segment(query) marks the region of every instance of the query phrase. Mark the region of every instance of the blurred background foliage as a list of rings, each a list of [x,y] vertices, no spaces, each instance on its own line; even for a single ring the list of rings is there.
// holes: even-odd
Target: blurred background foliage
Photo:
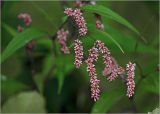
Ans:
[[[137,112],[142,113],[150,112],[159,106],[159,77],[158,73],[159,67],[158,59],[159,45],[159,12],[159,1],[141,1],[137,2],[117,1],[106,1],[97,2],[98,5],[102,5],[109,8],[129,21],[141,34],[148,42],[144,43],[139,36],[126,27],[106,17],[102,16],[102,20],[105,27],[105,32],[111,35],[123,49],[124,53],[121,52],[113,42],[105,38],[105,35],[100,33],[97,34],[92,31],[93,33],[82,40],[84,45],[85,56],[87,56],[87,50],[93,46],[93,39],[100,39],[105,40],[105,43],[108,47],[118,63],[124,67],[130,61],[137,62],[135,80],[136,84],[135,95],[131,100],[126,95],[126,88],[120,78],[118,78],[112,82],[108,82],[106,77],[102,76],[103,67],[101,58],[99,59],[96,65],[98,76],[100,80],[101,96],[99,100],[95,104],[90,97],[90,90],[89,77],[84,63],[80,69],[76,69],[73,63],[74,62],[73,41],[74,40],[70,35],[68,43],[72,54],[66,55],[60,52],[60,46],[56,40],[54,41],[50,40],[49,37],[55,34],[62,23],[64,19],[63,7],[65,4],[61,1],[3,1],[1,4],[1,52],[3,52],[8,44],[18,33],[16,32],[17,26],[22,23],[17,17],[18,14],[22,12],[26,12],[30,14],[32,18],[32,23],[31,28],[33,27],[41,31],[43,35],[39,38],[35,40],[32,56],[33,56],[36,73],[33,75],[31,70],[32,66],[29,58],[26,53],[25,47],[19,49],[1,64],[1,108],[2,112],[78,112],[108,112],[112,113],[121,112]],[[95,19],[93,14],[89,12],[84,12],[84,16],[87,22],[87,24],[91,29],[95,27]],[[75,2],[67,2],[68,7],[75,7]],[[69,25],[65,25],[66,28]]]

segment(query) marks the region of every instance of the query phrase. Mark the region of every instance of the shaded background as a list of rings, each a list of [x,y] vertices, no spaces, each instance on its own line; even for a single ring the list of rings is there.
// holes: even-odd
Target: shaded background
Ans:
[[[48,37],[56,33],[63,20],[64,15],[63,8],[66,4],[70,7],[75,7],[75,2],[68,2],[68,4],[58,1],[37,2],[37,1],[30,2],[24,1],[14,1],[16,2],[7,1],[3,2],[1,7],[2,15],[1,31],[2,35],[1,40],[1,50],[2,52],[13,37],[11,33],[6,29],[5,25],[7,25],[15,30],[16,30],[18,24],[22,23],[17,17],[18,14],[22,12],[26,12],[30,14],[32,18],[32,22],[31,26],[37,28],[47,34],[49,34],[37,40],[33,50],[33,55],[36,73],[33,77],[31,70],[32,65],[28,56],[27,56],[25,48],[22,48],[1,64],[1,107],[3,112],[19,112],[20,109],[25,107],[18,107],[20,103],[14,109],[12,105],[12,101],[19,103],[21,96],[13,100],[13,97],[26,92],[37,91],[34,97],[28,98],[29,94],[21,98],[24,99],[23,105],[30,99],[35,105],[31,106],[28,112],[89,112],[94,111],[98,107],[99,110],[106,110],[105,108],[109,107],[108,112],[150,112],[159,106],[159,78],[158,71],[159,69],[158,64],[159,28],[159,14],[158,1],[151,1],[131,2],[123,1],[119,2],[115,1],[111,2],[97,2],[97,4],[102,5],[111,9],[126,19],[136,27],[148,42],[147,44],[144,44],[136,35],[127,28],[109,19],[102,17],[106,32],[110,33],[121,45],[126,54],[122,54],[113,43],[108,43],[107,45],[113,55],[116,59],[118,63],[124,67],[130,61],[134,61],[137,63],[135,79],[136,83],[136,90],[133,102],[126,97],[126,89],[120,78],[118,78],[112,82],[108,82],[106,77],[101,76],[103,68],[102,61],[98,60],[96,66],[98,77],[101,81],[100,86],[102,96],[106,96],[96,105],[90,97],[90,87],[88,75],[85,64],[82,65],[80,69],[76,69],[73,63],[74,61],[74,55],[73,48],[71,48],[71,54],[65,55],[60,52],[60,48],[56,41],[52,42]],[[118,90],[123,94],[121,98],[117,99],[117,101],[113,103],[109,98],[107,101],[107,96],[113,96],[111,95]],[[96,23],[93,14],[84,12],[84,16],[88,24],[89,23]],[[84,44],[86,54],[88,49],[92,47],[93,43],[89,42],[89,44]],[[70,35],[68,43],[69,46],[73,41],[73,38]],[[52,55],[53,51],[55,54],[54,58]],[[6,103],[11,99],[10,104]],[[53,63],[55,67],[51,68]],[[36,108],[39,106],[40,109]],[[107,104],[112,104],[111,106]]]

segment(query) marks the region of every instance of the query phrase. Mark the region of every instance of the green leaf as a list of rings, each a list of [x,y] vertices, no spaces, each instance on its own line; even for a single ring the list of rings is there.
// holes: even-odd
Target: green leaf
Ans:
[[[17,31],[8,25],[4,23],[2,23],[2,26],[5,30],[6,28],[6,32],[7,30],[12,36],[16,36],[17,35]]]
[[[42,70],[42,72],[38,73],[35,77],[34,75],[34,80],[40,92],[43,93],[44,83],[46,78],[48,78],[48,76],[51,71],[49,71],[53,69],[52,68],[54,64],[54,59],[52,55],[50,54],[48,54],[44,60],[42,67],[43,65]]]
[[[25,93],[21,93],[16,96],[15,96],[11,98],[6,101],[2,108],[2,112],[5,113],[45,113],[45,102],[43,97],[36,92],[23,92]]]
[[[60,94],[62,89],[63,84],[65,76],[69,73],[75,68],[73,62],[74,60],[72,55],[65,55],[65,57],[62,55],[60,55],[57,59],[56,57],[55,66],[56,70],[55,74],[58,80],[58,94]]]
[[[109,18],[114,20],[123,25],[127,27],[133,31],[140,36],[141,39],[146,42],[146,40],[142,37],[137,29],[125,19],[118,14],[108,8],[101,5],[86,5],[81,7],[82,10],[91,12],[100,14],[101,15]]]
[[[152,93],[159,94],[159,77],[158,72],[154,71],[156,72],[149,74],[151,75],[146,75],[148,76],[144,79],[142,81],[139,86],[141,86],[138,88],[140,92],[143,88],[143,91],[146,91]]]
[[[92,113],[106,113],[111,107],[112,106],[122,98],[124,92],[120,90],[122,89],[118,88],[117,89],[117,90],[108,91],[104,93],[103,92],[99,99],[94,105],[92,109]]]
[[[53,27],[55,27],[55,24],[52,19],[49,15],[48,12],[47,12],[37,4],[36,3],[32,1],[33,2],[31,2],[34,7],[40,12],[41,12],[41,15],[42,13],[47,20],[48,21],[50,22]]]
[[[143,43],[144,42],[139,42],[134,38],[136,37],[130,36],[132,35],[122,33],[121,31],[117,30],[108,24],[106,25],[105,26],[105,32],[109,33],[121,46],[125,52],[134,52],[135,50],[136,41],[138,44],[136,51],[136,52],[145,53],[156,53],[156,50],[158,54],[158,51],[152,47]]]
[[[16,35],[13,39],[14,40],[11,40],[9,44],[8,44],[6,48],[3,52],[1,56],[1,63],[5,60],[20,48],[22,47],[30,41],[34,39],[35,39],[39,38],[42,34],[41,32],[36,29],[32,28],[28,28],[30,29],[27,29],[23,32]]]

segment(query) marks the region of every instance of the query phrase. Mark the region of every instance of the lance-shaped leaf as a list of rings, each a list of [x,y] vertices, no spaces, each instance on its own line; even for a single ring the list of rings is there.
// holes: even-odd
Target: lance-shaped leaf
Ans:
[[[41,32],[36,29],[32,28],[28,28],[30,29],[27,29],[23,32],[16,35],[9,43],[6,48],[2,53],[1,58],[1,63],[5,60],[20,48],[22,47],[30,41],[34,39],[35,39],[39,38],[42,34]]]
[[[141,40],[142,39],[145,43],[146,41],[141,35],[137,29],[125,19],[121,16],[108,8],[101,5],[85,5],[87,6],[82,6],[81,8],[82,10],[91,12],[100,14],[101,15],[109,18],[115,21],[116,21],[121,24],[127,27],[133,31],[140,36]]]

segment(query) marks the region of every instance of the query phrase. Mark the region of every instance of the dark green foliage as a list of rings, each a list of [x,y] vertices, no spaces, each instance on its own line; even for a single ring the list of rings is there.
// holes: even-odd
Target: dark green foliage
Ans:
[[[160,67],[158,62],[159,42],[159,38],[158,27],[159,23],[158,10],[158,1],[152,2],[126,2],[106,1],[97,2],[97,5],[88,5],[81,7],[85,19],[87,23],[88,31],[87,35],[79,38],[83,43],[85,59],[88,57],[88,51],[93,45],[96,40],[100,40],[104,42],[106,46],[110,49],[111,55],[116,59],[119,64],[125,68],[127,63],[131,61],[136,63],[135,81],[136,83],[135,94],[133,98],[129,99],[126,95],[126,86],[119,76],[114,82],[109,82],[106,77],[102,76],[102,71],[104,67],[101,56],[96,63],[97,76],[100,81],[101,96],[97,102],[92,101],[90,97],[90,89],[89,76],[87,71],[85,61],[79,69],[76,69],[74,65],[74,41],[77,37],[77,28],[72,21],[63,12],[63,7],[65,6],[75,8],[75,2],[47,1],[38,1],[34,2],[30,1],[3,1],[2,8],[2,16],[1,31],[2,33],[1,42],[1,96],[2,112],[26,113],[47,112],[54,113],[52,112],[86,113],[92,112],[93,113],[99,112],[104,113],[136,113],[134,112],[144,113],[151,112],[159,106],[159,73]],[[62,53],[60,50],[60,45],[54,36],[58,30],[62,25],[72,33],[67,39],[67,45],[69,46],[71,53],[67,55]],[[20,33],[17,32],[17,25],[22,24],[22,21],[18,20],[17,15],[22,12],[26,12],[32,15],[32,22],[31,26],[27,27],[24,32]],[[104,26],[104,31],[98,30],[95,25],[95,18],[93,13],[97,13],[101,15]],[[29,56],[26,52],[26,45],[34,39],[36,44],[33,47],[32,54]],[[31,72],[34,68],[35,73]]]

